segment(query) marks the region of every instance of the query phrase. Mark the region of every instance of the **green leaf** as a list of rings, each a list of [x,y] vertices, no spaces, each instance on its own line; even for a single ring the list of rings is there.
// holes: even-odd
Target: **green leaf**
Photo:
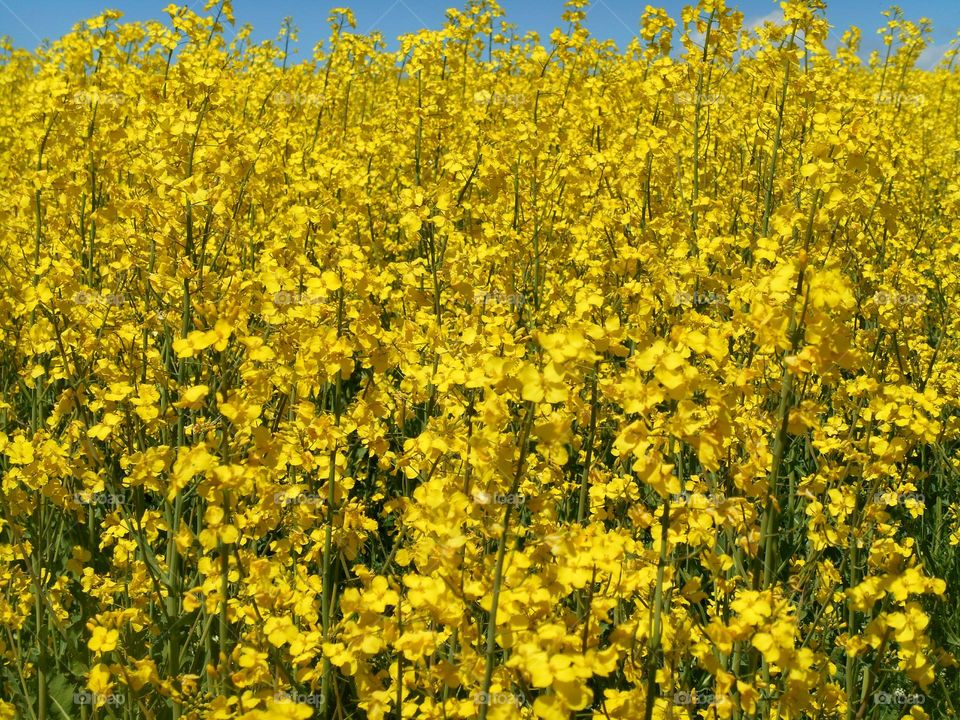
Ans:
[[[51,707],[55,709],[58,713],[57,717],[61,717],[65,720],[72,720],[75,714],[71,712],[74,708],[73,696],[75,689],[69,681],[61,675],[57,675],[47,685],[48,696]],[[79,711],[79,707],[75,710]]]

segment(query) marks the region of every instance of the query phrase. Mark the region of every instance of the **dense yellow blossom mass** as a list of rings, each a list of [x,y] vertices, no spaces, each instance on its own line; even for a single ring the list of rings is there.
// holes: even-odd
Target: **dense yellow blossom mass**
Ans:
[[[751,29],[724,0],[702,0],[677,18],[649,7],[629,48],[595,40],[583,27],[585,0],[573,0],[549,39],[511,29],[493,0],[471,0],[440,29],[403,36],[393,52],[379,35],[358,35],[349,9],[332,13],[329,36],[306,62],[288,59],[289,23],[274,42],[253,44],[225,0],[195,10],[169,5],[170,22],[127,23],[108,11],[37,51],[0,50],[0,719],[278,720],[282,718],[637,720],[684,718],[879,720],[955,718],[960,698],[960,74],[955,43],[935,70],[916,68],[930,29],[891,10],[880,52],[861,62],[856,28],[828,51],[826,10],[820,0],[786,0],[782,21]]]

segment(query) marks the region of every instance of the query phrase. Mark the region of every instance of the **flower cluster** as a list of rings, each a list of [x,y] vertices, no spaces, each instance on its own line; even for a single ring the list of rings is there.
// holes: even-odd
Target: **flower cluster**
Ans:
[[[752,30],[724,0],[702,0],[675,18],[648,6],[637,37],[623,50],[589,36],[583,0],[572,0],[550,38],[517,33],[494,0],[469,0],[439,28],[403,36],[394,52],[379,34],[358,34],[348,9],[331,13],[330,34],[304,62],[287,56],[290,25],[275,42],[253,43],[226,0],[210,0],[204,9],[169,5],[170,22],[127,22],[108,11],[33,53],[0,46],[0,720],[123,717],[199,720],[307,718],[620,718],[946,718],[955,710],[960,599],[960,152],[956,45],[936,70],[915,67],[930,30],[892,10],[882,34],[887,51],[860,62],[855,28],[831,51],[821,0],[785,0],[783,19]]]

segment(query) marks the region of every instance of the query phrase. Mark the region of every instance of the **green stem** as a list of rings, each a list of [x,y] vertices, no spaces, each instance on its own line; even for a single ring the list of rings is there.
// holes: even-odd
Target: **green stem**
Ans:
[[[486,633],[486,658],[484,674],[481,686],[481,697],[488,698],[492,679],[496,646],[496,628],[499,597],[502,584],[503,569],[509,525],[513,507],[513,503],[507,502],[505,507],[495,566],[491,606]],[[520,438],[520,454],[516,471],[510,492],[511,497],[516,494],[523,475],[528,447],[528,442],[533,422],[535,407],[533,402],[527,401],[527,411]],[[479,705],[478,720],[486,720],[490,703],[484,702]]]
[[[646,666],[646,678],[647,682],[644,711],[644,720],[651,720],[657,695],[656,676],[656,663],[661,644],[662,623],[663,587],[667,555],[668,536],[669,526],[670,502],[669,497],[664,499],[661,525],[660,550],[654,596],[652,625],[648,643],[648,650]]]

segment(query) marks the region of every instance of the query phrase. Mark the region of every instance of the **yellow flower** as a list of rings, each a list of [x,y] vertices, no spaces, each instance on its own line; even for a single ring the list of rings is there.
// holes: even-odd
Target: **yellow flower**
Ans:
[[[28,465],[34,461],[35,457],[33,446],[23,435],[18,434],[13,439],[5,448],[4,453],[9,457],[9,461],[15,465]]]
[[[94,627],[90,638],[87,644],[90,650],[98,654],[109,652],[116,648],[119,637],[119,632],[114,629],[107,629],[101,626]]]

